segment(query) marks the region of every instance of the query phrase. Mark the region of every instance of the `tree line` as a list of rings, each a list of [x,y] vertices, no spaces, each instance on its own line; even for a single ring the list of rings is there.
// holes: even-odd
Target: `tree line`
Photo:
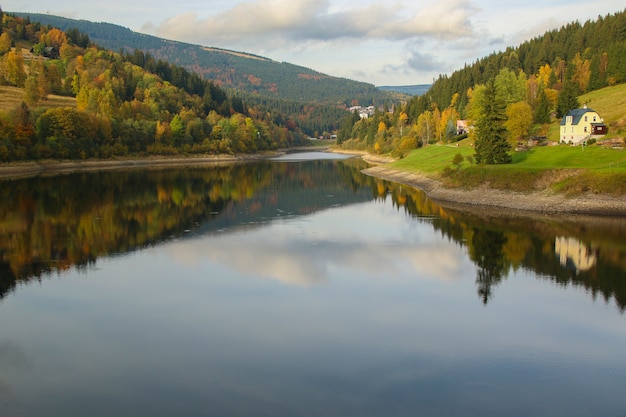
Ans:
[[[505,153],[520,139],[527,137],[532,128],[536,135],[545,135],[552,117],[561,118],[571,109],[579,107],[578,95],[608,86],[626,82],[626,10],[583,23],[574,22],[523,43],[516,48],[511,47],[502,52],[492,54],[448,75],[441,75],[425,94],[414,97],[403,106],[399,106],[391,113],[377,112],[373,118],[361,120],[353,114],[345,117],[338,132],[338,140],[346,147],[366,149],[377,152],[391,152],[400,156],[408,151],[435,141],[453,142],[469,135],[476,140],[487,137],[495,139],[498,145],[488,144],[488,148],[497,149]],[[472,129],[468,132],[459,132],[456,125],[457,120],[467,120]],[[495,158],[477,153],[477,159],[487,161],[510,160],[504,156]],[[486,93],[491,95],[497,102],[495,107],[485,97]],[[497,131],[495,137],[493,131],[485,131],[494,127]]]
[[[87,36],[76,30],[63,31],[22,18],[2,13],[2,32],[0,36],[0,85],[23,88],[24,100],[19,107],[0,111],[0,161],[52,158],[105,158],[126,154],[237,153],[256,152],[306,143],[306,137],[296,123],[287,123],[287,118],[250,109],[240,97],[228,95],[221,87],[183,68],[138,51],[126,53],[105,50],[92,43]],[[51,107],[47,100],[51,94],[74,97],[76,105],[68,107]],[[49,51],[56,51],[56,57],[45,56]]]

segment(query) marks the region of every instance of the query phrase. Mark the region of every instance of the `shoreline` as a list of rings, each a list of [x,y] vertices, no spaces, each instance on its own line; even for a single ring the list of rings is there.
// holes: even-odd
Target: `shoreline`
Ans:
[[[583,195],[572,197],[553,193],[548,190],[527,193],[523,193],[493,189],[485,186],[469,190],[445,187],[438,181],[419,174],[394,169],[381,164],[362,170],[364,174],[410,186],[422,190],[430,199],[444,207],[460,210],[468,210],[494,216],[515,214],[520,215],[526,214],[592,216],[613,217],[626,217],[626,198],[621,198],[604,195]]]
[[[185,166],[222,165],[259,160],[279,156],[291,151],[311,151],[328,152],[328,147],[311,146],[276,150],[253,154],[232,154],[173,156],[161,156],[153,155],[142,157],[123,157],[107,159],[65,160],[23,161],[18,162],[0,163],[0,180],[20,178],[39,175],[50,175],[75,172],[140,168],[164,168]]]
[[[394,169],[386,165],[395,159],[385,156],[377,156],[361,151],[345,151],[333,149],[320,149],[320,151],[354,155],[361,158],[374,166],[361,171],[367,175],[407,185],[422,190],[433,201],[447,208],[461,210],[467,210],[490,216],[535,214],[616,217],[626,218],[626,198],[592,194],[569,197],[546,190],[527,193],[523,193],[493,189],[485,186],[469,190],[465,189],[444,187],[441,182],[420,174]],[[263,159],[284,153],[280,151],[268,154],[157,157],[76,161],[46,161],[0,164],[0,179],[14,179],[42,175],[51,175],[75,172],[144,168],[144,169],[189,166],[217,166]]]
[[[11,163],[4,165],[0,165],[0,179],[11,179],[42,175],[50,175],[74,172],[104,171],[108,170],[142,168],[161,168],[186,166],[219,165],[238,163],[261,159],[281,154],[278,152],[270,155],[259,154],[249,155],[225,155],[177,157],[157,157],[153,156],[142,158],[94,160],[74,161],[67,160],[61,161],[38,161],[18,163]]]

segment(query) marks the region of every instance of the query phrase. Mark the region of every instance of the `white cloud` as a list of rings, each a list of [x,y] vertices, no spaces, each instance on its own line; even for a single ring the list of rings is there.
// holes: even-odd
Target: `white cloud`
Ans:
[[[424,72],[441,71],[442,65],[433,55],[425,54],[418,51],[412,51],[407,61],[408,66],[413,69],[419,72]]]
[[[115,23],[137,31],[175,40],[248,52],[307,67],[336,76],[358,79],[380,85],[427,83],[440,74],[449,73],[491,53],[503,50],[575,20],[584,21],[624,10],[623,0],[599,0],[592,2],[577,0],[562,0],[550,1],[528,0],[522,4],[490,0],[394,0],[386,2],[375,0],[231,0],[180,0],[176,3],[159,0],[137,0],[131,3],[115,0],[110,0],[105,9],[98,0],[71,1],[67,0],[4,0],[1,5],[5,11],[23,11],[54,14],[79,19]],[[386,49],[373,51],[383,45]]]
[[[381,39],[394,40],[404,40],[422,37],[437,39],[453,39],[474,36],[470,18],[477,10],[469,0],[447,0],[416,9],[396,3],[377,3],[366,5],[358,3],[347,9],[334,9],[329,1],[307,0],[257,0],[253,2],[235,4],[231,9],[202,18],[195,12],[183,13],[165,20],[159,24],[146,24],[141,28],[162,37],[212,45],[248,45],[254,43],[276,41],[278,46],[306,41],[323,42],[346,39],[362,42]],[[264,45],[265,49],[271,48],[270,44]]]

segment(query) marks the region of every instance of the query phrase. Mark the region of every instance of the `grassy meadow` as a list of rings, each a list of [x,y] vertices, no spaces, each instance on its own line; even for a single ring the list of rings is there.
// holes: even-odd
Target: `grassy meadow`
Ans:
[[[579,103],[586,104],[591,108],[599,113],[609,128],[609,132],[608,137],[620,137],[624,138],[626,134],[626,83],[606,88],[588,93],[579,97]]]
[[[20,106],[24,100],[25,90],[21,88],[6,86],[0,86],[0,110],[3,111],[8,112]],[[47,100],[40,100],[37,104],[28,107],[32,108],[45,107],[45,108],[64,107],[76,107],[76,98],[53,95],[48,95]]]
[[[594,145],[585,148],[566,145],[536,147],[526,151],[513,152],[513,163],[504,165],[477,165],[466,159],[473,156],[474,150],[469,139],[459,142],[459,146],[433,145],[414,151],[405,158],[390,164],[391,168],[421,173],[430,177],[442,180],[446,186],[472,188],[485,185],[498,189],[526,192],[537,191],[547,188],[570,195],[587,192],[620,196],[626,196],[626,152],[622,149],[612,149]],[[463,156],[463,163],[453,164],[456,154]]]

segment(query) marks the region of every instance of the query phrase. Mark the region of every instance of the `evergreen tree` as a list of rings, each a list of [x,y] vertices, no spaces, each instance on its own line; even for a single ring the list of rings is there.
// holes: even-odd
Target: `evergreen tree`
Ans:
[[[537,105],[534,111],[534,122],[540,124],[545,124],[550,122],[550,115],[551,105],[543,87],[544,86],[540,86],[540,92],[538,98]]]
[[[510,163],[512,159],[508,152],[510,151],[511,147],[507,140],[507,130],[505,126],[506,116],[504,102],[498,96],[494,80],[492,78],[487,84],[485,90],[485,99],[482,106],[482,113],[483,117],[477,122],[477,137],[475,145],[476,152],[475,159],[477,163],[496,164]]]
[[[337,144],[340,144],[347,140],[351,139],[353,127],[360,119],[358,112],[354,111],[343,119],[341,126],[337,134]]]
[[[563,88],[558,97],[556,110],[556,114],[557,118],[561,118],[567,114],[570,110],[575,109],[580,107],[576,92],[577,92],[577,87],[573,83],[568,80],[564,82]]]

